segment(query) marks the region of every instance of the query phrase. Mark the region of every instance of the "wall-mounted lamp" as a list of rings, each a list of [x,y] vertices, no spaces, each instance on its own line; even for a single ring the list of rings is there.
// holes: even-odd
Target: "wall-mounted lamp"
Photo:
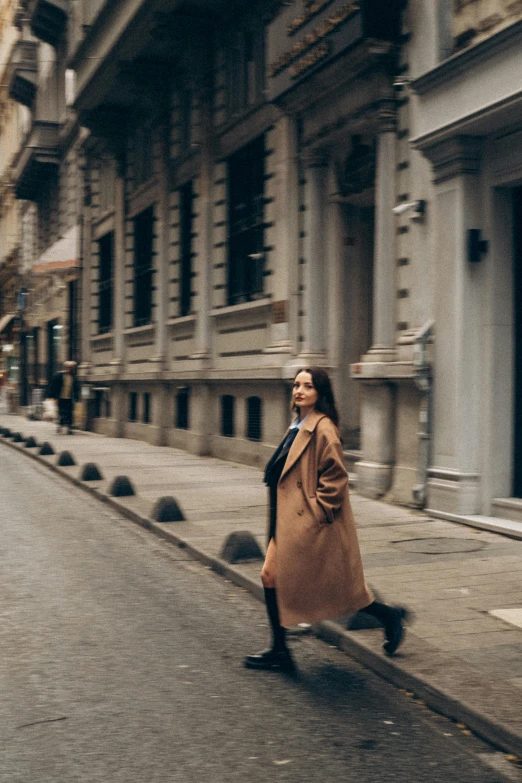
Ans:
[[[481,261],[483,254],[487,253],[488,249],[488,241],[481,238],[481,233],[480,229],[468,229],[467,236],[467,243],[468,261],[471,263],[476,263]]]

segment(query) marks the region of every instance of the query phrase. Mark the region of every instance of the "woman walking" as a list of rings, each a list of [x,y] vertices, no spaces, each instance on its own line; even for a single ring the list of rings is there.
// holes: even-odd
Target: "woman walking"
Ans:
[[[384,627],[384,650],[389,656],[396,652],[403,639],[403,623],[408,611],[376,602],[365,582],[355,524],[349,499],[348,476],[344,463],[338,428],[338,415],[329,376],[322,368],[311,367],[301,370],[295,377],[292,394],[292,406],[298,416],[266,467],[265,482],[269,487],[270,509],[269,542],[261,576],[272,634],[272,648],[246,657],[245,664],[248,668],[293,671],[295,666],[286,643],[285,628],[302,623],[311,623],[357,611],[363,611],[378,619]]]

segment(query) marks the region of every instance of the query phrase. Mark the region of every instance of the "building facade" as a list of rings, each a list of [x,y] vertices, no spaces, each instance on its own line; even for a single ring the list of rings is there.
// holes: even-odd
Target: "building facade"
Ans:
[[[10,60],[13,47],[17,38],[15,23],[16,4],[10,0],[4,0],[0,5],[0,404],[9,409],[13,409],[18,395],[19,367],[20,362],[18,332],[19,323],[18,312],[18,293],[21,287],[20,228],[19,202],[15,199],[12,178],[11,161],[18,148],[23,119],[17,105],[9,97]]]
[[[78,279],[81,224],[80,217],[83,196],[81,130],[71,106],[74,74],[67,69],[69,46],[68,26],[70,11],[68,2],[58,8],[54,3],[21,1],[13,4],[12,42],[8,55],[8,103],[11,113],[18,118],[17,133],[12,136],[9,159],[10,195],[18,221],[18,249],[21,278],[18,290],[19,402],[24,407],[40,398],[53,375],[64,359],[78,359],[79,333]]]
[[[290,388],[296,369],[313,364],[325,365],[333,376],[341,412],[346,461],[361,493],[450,517],[518,517],[522,508],[522,387],[520,274],[522,187],[520,136],[522,4],[517,0],[306,0],[254,2],[207,0],[32,0],[20,4],[28,26],[19,28],[21,41],[36,42],[39,61],[31,129],[34,137],[15,163],[15,192],[22,203],[23,243],[37,271],[65,266],[61,276],[44,276],[32,287],[45,323],[64,327],[61,352],[80,359],[82,380],[91,388],[91,425],[96,431],[262,465],[289,422]]]

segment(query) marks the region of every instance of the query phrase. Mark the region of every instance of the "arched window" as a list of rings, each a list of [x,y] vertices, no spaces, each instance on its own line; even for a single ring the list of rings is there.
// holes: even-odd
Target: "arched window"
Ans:
[[[254,396],[247,399],[247,431],[246,435],[247,439],[254,441],[262,441],[262,400],[258,397]]]
[[[231,395],[225,395],[221,397],[221,434],[226,437],[235,437],[235,398]]]

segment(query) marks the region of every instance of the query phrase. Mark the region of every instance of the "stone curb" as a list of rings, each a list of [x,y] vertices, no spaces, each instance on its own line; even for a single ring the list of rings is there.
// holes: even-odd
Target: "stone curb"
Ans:
[[[339,625],[330,620],[314,624],[313,631],[317,637],[338,648],[380,676],[398,687],[412,692],[432,709],[453,720],[464,724],[475,733],[504,752],[522,757],[522,738],[499,720],[479,711],[464,701],[457,699],[440,687],[435,687],[424,677],[417,673],[411,673],[402,668],[396,659],[384,657],[382,653],[378,653],[362,640],[357,640]],[[123,502],[84,482],[37,454],[29,451],[7,439],[1,438],[0,442],[4,442],[10,447],[46,466],[75,485],[113,508],[127,518],[166,541],[185,551],[192,557],[238,586],[248,590],[257,600],[264,601],[263,587],[220,558],[210,555],[176,534],[173,530],[131,509]]]

